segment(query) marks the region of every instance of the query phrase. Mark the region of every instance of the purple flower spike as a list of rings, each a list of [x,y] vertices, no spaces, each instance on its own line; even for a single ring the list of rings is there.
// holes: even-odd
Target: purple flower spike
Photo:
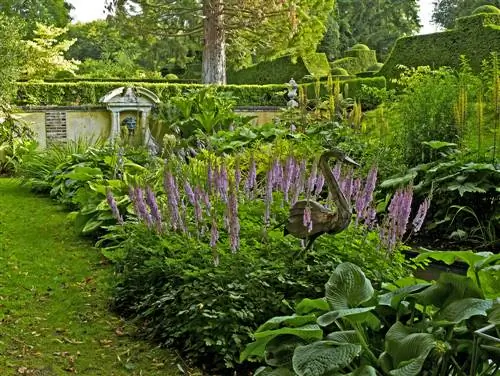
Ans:
[[[352,173],[352,169],[349,169],[346,176],[342,179],[341,185],[341,189],[347,201],[350,202],[352,193],[352,186],[353,180]]]
[[[228,194],[229,186],[227,170],[225,164],[224,164],[220,166],[218,176],[218,188],[220,196],[225,203],[227,203],[228,199]]]
[[[245,185],[245,191],[247,195],[248,199],[249,197],[250,199],[252,190],[253,190],[257,183],[256,180],[256,163],[253,155],[252,154],[249,168],[248,175]]]
[[[149,212],[148,211],[144,197],[144,192],[142,188],[138,187],[136,187],[134,191],[135,195],[135,201],[136,213],[140,219],[144,221],[148,226],[148,227],[152,226],[153,222],[152,218]]]
[[[368,210],[373,200],[373,194],[375,189],[377,178],[378,170],[376,166],[371,168],[369,173],[364,187],[362,192],[357,195],[355,204],[357,216],[356,217],[356,221],[357,223],[362,219],[369,222],[369,215]]]
[[[203,193],[200,187],[196,186],[194,190],[194,206],[195,218],[198,223],[202,222],[203,217],[201,205],[202,200],[203,201],[204,197]]]
[[[188,198],[189,201],[194,207],[195,203],[196,199],[195,200],[195,195],[190,184],[188,180],[187,179],[184,183],[184,189]]]
[[[394,195],[389,205],[387,219],[384,224],[384,228],[381,237],[383,241],[391,253],[399,241],[401,241],[406,231],[409,219],[413,194],[413,189],[409,187],[405,189],[398,189]]]
[[[146,189],[146,201],[150,209],[151,215],[158,230],[159,231],[163,230],[162,229],[162,216],[158,206],[155,194],[151,188],[151,187],[147,186]]]
[[[319,196],[321,193],[323,189],[325,181],[325,179],[322,173],[320,172],[318,175],[316,182],[316,186],[314,194],[315,196]]]
[[[172,227],[175,230],[183,228],[182,220],[179,211],[179,204],[180,200],[179,193],[175,179],[170,171],[166,170],[164,178],[164,189],[167,194],[167,198],[170,215]]]
[[[298,169],[296,172],[294,180],[296,182],[294,186],[293,187],[293,195],[291,205],[295,204],[298,200],[298,199],[304,188],[305,175],[306,167],[306,161],[302,160]]]
[[[313,194],[315,185],[316,185],[318,174],[317,172],[318,162],[319,161],[315,160],[312,166],[310,175],[307,182],[306,193],[308,197]]]
[[[283,182],[283,188],[282,186],[285,201],[288,202],[289,200],[289,196],[288,198],[290,187],[291,189],[292,182],[295,175],[296,165],[295,159],[291,156],[289,156],[286,161],[286,162],[283,174],[284,175]]]
[[[416,215],[412,222],[413,227],[413,231],[416,233],[420,230],[424,222],[428,210],[430,206],[430,199],[428,196],[420,205],[419,207]]]
[[[336,164],[332,170],[332,173],[336,180],[338,181],[340,179],[341,171],[341,165],[340,163],[336,163]]]
[[[107,201],[109,206],[110,206],[112,213],[114,217],[120,225],[123,225],[124,221],[123,222],[123,218],[120,213],[116,202],[112,193],[111,189],[108,188],[106,192]]]
[[[233,253],[234,253],[238,250],[240,241],[239,237],[240,227],[238,215],[238,204],[237,189],[233,186],[230,188],[228,209],[229,225],[230,247]]]
[[[273,200],[273,194],[272,196],[273,190],[272,168],[271,168],[267,171],[266,178],[265,203],[265,209],[264,222],[267,226],[268,225],[270,221],[270,210],[271,204]]]

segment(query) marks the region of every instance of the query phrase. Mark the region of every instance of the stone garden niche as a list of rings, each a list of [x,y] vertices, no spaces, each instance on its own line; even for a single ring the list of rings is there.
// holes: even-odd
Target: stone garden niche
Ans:
[[[111,114],[111,124],[110,139],[114,141],[119,138],[127,144],[134,145],[144,145],[148,147],[151,152],[156,152],[158,148],[150,130],[148,119],[153,107],[160,103],[159,99],[152,91],[139,87],[120,87],[109,92],[98,101],[106,105]]]

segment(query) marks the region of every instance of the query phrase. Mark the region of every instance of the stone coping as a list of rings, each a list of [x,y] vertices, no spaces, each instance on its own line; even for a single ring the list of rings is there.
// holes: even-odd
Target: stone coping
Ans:
[[[91,111],[108,110],[106,105],[83,105],[61,106],[31,106],[19,106],[15,107],[15,108],[24,112],[34,112],[57,111]],[[235,109],[236,112],[275,112],[280,110],[286,108],[286,106],[281,107],[277,106],[236,106]]]

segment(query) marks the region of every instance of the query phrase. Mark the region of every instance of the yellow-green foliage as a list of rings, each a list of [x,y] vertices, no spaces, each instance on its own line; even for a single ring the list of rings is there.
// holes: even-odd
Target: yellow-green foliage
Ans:
[[[379,73],[387,78],[394,78],[399,76],[400,72],[397,65],[403,65],[408,67],[427,66],[434,68],[445,66],[458,68],[460,64],[460,56],[464,55],[468,60],[473,72],[480,72],[482,61],[488,58],[492,52],[500,52],[500,14],[482,13],[476,15],[460,18],[456,21],[456,28],[452,30],[438,33],[400,38],[396,43],[388,59]]]
[[[361,44],[356,44],[349,50],[345,52],[345,57],[336,60],[330,63],[331,69],[337,68],[341,68],[345,69],[352,74],[355,74],[366,71],[367,69],[377,63],[376,53],[374,50],[370,50],[367,45]]]
[[[290,57],[283,57],[272,61],[260,63],[238,71],[229,70],[227,73],[227,82],[230,84],[255,84],[259,85],[268,84],[280,84],[288,82],[292,77],[298,82],[302,81],[305,76],[326,77],[329,73],[328,61],[324,53],[314,53],[302,58],[298,58],[294,63]]]
[[[344,97],[356,99],[361,95],[361,90],[363,85],[380,89],[386,88],[386,81],[384,77],[372,77],[370,78],[359,78],[343,80],[338,83],[338,80],[333,82],[334,85],[338,85]],[[316,87],[316,83],[307,84],[301,85],[301,86],[305,92],[306,97],[310,99],[314,99],[317,97],[326,97],[330,92],[327,87],[328,83],[323,81],[319,90]]]
[[[71,82],[67,83],[55,82],[50,83],[44,82],[20,82],[18,86],[17,105],[94,105],[99,103],[99,99],[113,89],[123,86],[139,86],[149,89],[162,99],[180,95],[192,89],[200,88],[204,86],[200,84],[186,84],[135,82],[112,82]],[[218,91],[230,92],[238,98],[237,106],[282,106],[286,104],[283,95],[285,91],[285,85],[227,85],[217,87]]]
[[[492,5],[482,5],[475,9],[472,13],[472,15],[474,15],[482,13],[487,13],[500,14],[500,9]]]

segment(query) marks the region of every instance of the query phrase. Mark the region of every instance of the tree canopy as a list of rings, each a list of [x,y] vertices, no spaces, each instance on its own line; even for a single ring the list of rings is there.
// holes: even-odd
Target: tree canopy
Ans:
[[[419,6],[419,0],[404,1],[400,0],[360,0],[356,1],[346,0],[337,0],[328,20],[328,29],[318,51],[327,53],[330,60],[341,57],[344,51],[357,43],[362,43],[377,51],[379,57],[385,57],[397,38],[407,35],[412,35],[420,29],[420,21],[418,16]]]
[[[25,56],[24,47],[22,40],[22,20],[6,16],[0,13],[0,104],[8,101],[13,94],[15,89],[15,84],[20,75],[22,62]]]
[[[60,27],[66,26],[71,21],[70,12],[74,7],[66,0],[0,0],[0,12],[2,12],[8,16],[18,16],[24,20],[28,31],[35,30],[37,22]]]
[[[144,35],[161,39],[170,38],[182,38],[194,45],[201,45],[203,50],[204,70],[205,82],[223,82],[225,78],[226,45],[228,61],[232,66],[243,67],[257,61],[285,55],[297,56],[315,50],[325,30],[325,22],[329,12],[333,7],[334,0],[191,0],[170,1],[160,0],[108,0],[108,6],[114,10],[123,24],[128,22],[129,28],[140,27]],[[210,77],[213,67],[219,67],[213,70],[218,72],[214,77]]]
[[[500,0],[435,0],[432,18],[433,23],[443,28],[450,29],[454,27],[456,18],[470,15],[478,7],[484,5],[492,5],[500,8]]]

